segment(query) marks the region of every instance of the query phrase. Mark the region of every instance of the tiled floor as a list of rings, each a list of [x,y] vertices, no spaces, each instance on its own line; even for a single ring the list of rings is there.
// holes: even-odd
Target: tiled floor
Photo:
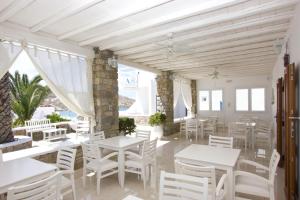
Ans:
[[[87,178],[87,186],[83,189],[82,178],[82,170],[78,170],[76,173],[76,187],[77,199],[94,200],[120,200],[127,196],[131,194],[146,200],[153,200],[158,199],[158,189],[159,172],[157,175],[157,182],[156,187],[151,187],[149,183],[145,191],[143,187],[142,181],[138,179],[137,175],[133,174],[126,174],[125,183],[124,189],[119,186],[117,176],[112,176],[101,180],[101,193],[98,197],[96,194],[96,182],[95,177]],[[187,140],[183,137],[175,134],[159,141],[158,146],[157,156],[158,160],[158,169],[167,171],[174,172],[174,154],[192,143],[207,144],[207,139],[196,142]],[[241,157],[257,161],[265,165],[268,165],[270,154],[270,150],[266,151],[263,148],[258,150],[252,150],[242,151]],[[283,170],[279,168],[278,170],[276,184],[277,200],[285,200],[283,189]],[[254,198],[248,196],[249,199],[261,200],[261,198]],[[72,199],[72,195],[70,195],[63,199]],[[246,169],[251,171],[252,169]]]

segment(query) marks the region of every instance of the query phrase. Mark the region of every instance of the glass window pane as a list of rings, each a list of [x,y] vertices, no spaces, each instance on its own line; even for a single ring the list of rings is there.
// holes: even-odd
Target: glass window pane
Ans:
[[[251,105],[252,111],[265,111],[265,89],[263,88],[254,88],[252,89],[251,90]]]
[[[209,110],[209,91],[206,91],[202,90],[204,91],[199,91],[200,106],[200,110]]]
[[[212,90],[211,94],[212,102],[212,110],[214,111],[218,111],[222,110],[223,104],[222,94],[222,90]]]
[[[239,111],[248,111],[248,89],[237,89],[236,92],[236,110]]]

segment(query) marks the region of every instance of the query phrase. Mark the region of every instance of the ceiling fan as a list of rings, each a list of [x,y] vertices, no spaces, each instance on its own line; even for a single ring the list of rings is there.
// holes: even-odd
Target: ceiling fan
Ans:
[[[161,42],[157,42],[153,44],[161,48],[160,51],[164,52],[166,54],[166,58],[169,60],[170,59],[174,59],[176,55],[176,54],[193,52],[193,48],[192,50],[188,45],[180,43],[175,43],[174,40],[174,33],[172,32],[168,34],[167,33],[167,37],[166,41]]]
[[[222,74],[222,76],[218,70],[218,68],[216,67],[213,72],[208,74],[208,76],[212,79],[219,79],[220,76],[225,77],[229,77],[229,75]]]

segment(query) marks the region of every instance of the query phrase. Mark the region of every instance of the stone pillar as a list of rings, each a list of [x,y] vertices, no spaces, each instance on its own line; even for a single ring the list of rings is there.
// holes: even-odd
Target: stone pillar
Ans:
[[[95,54],[95,58],[94,58],[92,67],[93,71],[93,91],[95,111],[95,116],[96,124],[95,131],[104,131],[106,136],[108,137],[116,135],[119,133],[119,125],[118,94],[118,70],[107,65],[107,60],[113,56],[113,52],[108,50],[100,51],[99,48],[94,48]]]
[[[195,80],[191,80],[191,89],[192,99],[192,103],[191,114],[193,115],[197,114],[197,81]]]
[[[158,75],[156,79],[157,83],[157,94],[160,98],[162,103],[163,108],[163,112],[167,115],[166,122],[164,128],[164,135],[166,136],[172,134],[173,134],[174,117],[173,100],[174,102],[173,91],[173,84],[172,73],[170,72],[163,72],[159,75]]]

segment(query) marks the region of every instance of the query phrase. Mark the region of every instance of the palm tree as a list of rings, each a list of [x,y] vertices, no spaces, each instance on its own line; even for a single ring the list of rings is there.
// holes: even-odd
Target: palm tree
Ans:
[[[14,140],[14,136],[12,130],[12,124],[11,105],[10,89],[9,84],[9,73],[7,72],[0,80],[0,144],[13,141]]]
[[[25,121],[31,119],[34,113],[37,108],[49,93],[50,91],[47,86],[43,86],[39,83],[43,79],[39,76],[35,76],[31,81],[26,74],[21,75],[17,70],[14,76],[10,74],[10,87],[12,96],[12,100],[11,104],[13,112],[18,116],[17,120],[14,123],[14,125],[24,125]]]

